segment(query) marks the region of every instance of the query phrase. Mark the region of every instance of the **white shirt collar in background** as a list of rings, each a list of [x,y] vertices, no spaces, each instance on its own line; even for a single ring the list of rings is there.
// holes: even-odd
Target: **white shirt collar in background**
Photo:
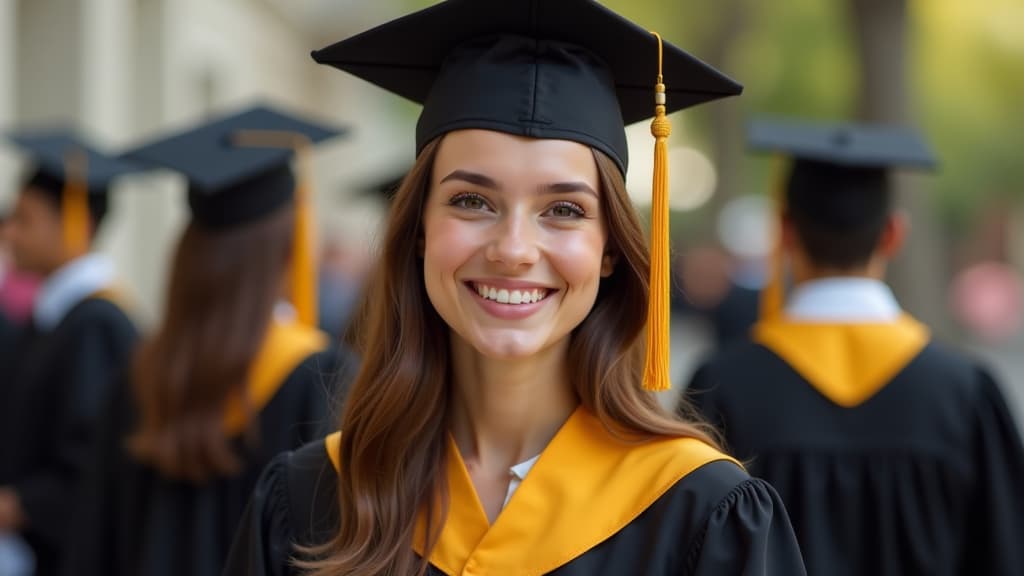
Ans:
[[[853,277],[836,277],[806,282],[796,287],[787,302],[785,313],[788,318],[802,321],[835,322],[855,323],[860,322],[889,322],[899,317],[902,311],[891,290],[885,283],[873,279]]]
[[[37,328],[46,331],[56,328],[70,310],[84,299],[109,286],[114,281],[115,273],[113,262],[106,256],[96,253],[90,253],[69,262],[52,274],[41,286],[33,306],[33,319]]]

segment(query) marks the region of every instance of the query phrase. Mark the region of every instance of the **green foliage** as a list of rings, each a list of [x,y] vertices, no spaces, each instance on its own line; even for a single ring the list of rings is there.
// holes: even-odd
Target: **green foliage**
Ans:
[[[909,3],[908,60],[911,120],[927,134],[942,160],[942,170],[925,185],[934,192],[947,225],[966,227],[980,205],[1004,197],[1024,203],[1024,163],[1018,161],[1024,148],[1024,115],[1019,112],[1024,96],[1024,4],[1016,0],[917,0]],[[762,114],[828,119],[850,119],[856,110],[858,67],[848,0],[717,0],[605,0],[606,5],[702,57],[744,83],[746,90],[741,98],[688,111],[677,125],[677,139],[709,152],[715,139],[710,115],[716,105],[743,119]],[[766,191],[772,172],[766,159],[744,158],[739,188],[729,194]],[[410,10],[433,4],[433,0],[402,0]]]

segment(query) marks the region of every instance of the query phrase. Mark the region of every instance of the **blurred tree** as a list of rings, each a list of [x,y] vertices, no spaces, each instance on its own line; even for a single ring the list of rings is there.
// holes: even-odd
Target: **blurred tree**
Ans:
[[[859,83],[857,117],[863,121],[897,125],[907,125],[915,123],[908,113],[908,75],[906,69],[908,45],[907,0],[848,0],[859,59]],[[945,304],[945,291],[938,279],[948,277],[948,271],[943,269],[944,237],[925,184],[915,177],[902,175],[894,179],[894,193],[898,203],[912,216],[913,231],[903,252],[890,269],[889,279],[900,300],[909,311],[942,333],[948,334],[951,328]]]

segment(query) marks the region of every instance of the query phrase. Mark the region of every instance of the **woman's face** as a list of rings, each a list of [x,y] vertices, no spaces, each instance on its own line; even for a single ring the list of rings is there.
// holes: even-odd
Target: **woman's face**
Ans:
[[[433,305],[454,333],[484,356],[503,359],[526,358],[563,341],[586,318],[596,299],[600,278],[612,272],[612,259],[605,254],[607,233],[602,210],[600,180],[592,151],[586,146],[571,141],[526,138],[485,130],[465,130],[448,133],[439,145],[423,217],[423,263],[426,290]]]

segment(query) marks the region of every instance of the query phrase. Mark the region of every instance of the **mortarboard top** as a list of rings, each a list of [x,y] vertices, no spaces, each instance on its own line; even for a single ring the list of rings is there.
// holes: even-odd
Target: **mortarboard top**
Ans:
[[[85,161],[82,170],[90,197],[106,195],[113,180],[122,175],[143,170],[143,166],[131,161],[106,154],[97,150],[69,129],[49,129],[47,130],[14,132],[7,135],[8,139],[28,156],[33,168],[33,174],[26,184],[60,196],[68,180],[69,162],[76,162],[74,156],[81,154]]]
[[[311,144],[344,134],[347,130],[331,128],[264,106],[258,106],[242,112],[216,118],[179,133],[142,146],[128,153],[129,158],[181,172],[188,180],[188,200],[194,219],[211,228],[225,228],[240,225],[255,220],[292,201],[296,184],[290,165],[296,149],[280,142],[264,146],[241,145],[237,138],[241,133],[266,132],[292,134]]]
[[[658,40],[649,32],[592,0],[448,0],[313,52],[313,59],[348,72],[394,93],[424,105],[416,130],[417,155],[425,144],[448,131],[478,128],[537,138],[565,139],[590,145],[609,155],[625,174],[628,159],[624,126],[654,116],[654,84],[658,76]],[[668,113],[741,92],[743,87],[707,64],[666,42],[663,63]]]
[[[752,150],[777,152],[792,158],[793,162],[786,185],[788,210],[802,212],[823,224],[840,228],[856,226],[863,218],[884,213],[887,196],[887,173],[893,168],[932,168],[935,164],[935,158],[922,138],[910,129],[892,126],[844,123],[813,123],[804,121],[766,120],[752,122],[747,139]]]
[[[892,126],[845,123],[813,123],[801,121],[774,120],[762,119],[751,123],[748,135],[748,143],[751,150],[780,152],[800,161],[814,161],[856,168],[888,168],[911,167],[932,168],[935,164],[935,158],[922,138],[913,130]]]

